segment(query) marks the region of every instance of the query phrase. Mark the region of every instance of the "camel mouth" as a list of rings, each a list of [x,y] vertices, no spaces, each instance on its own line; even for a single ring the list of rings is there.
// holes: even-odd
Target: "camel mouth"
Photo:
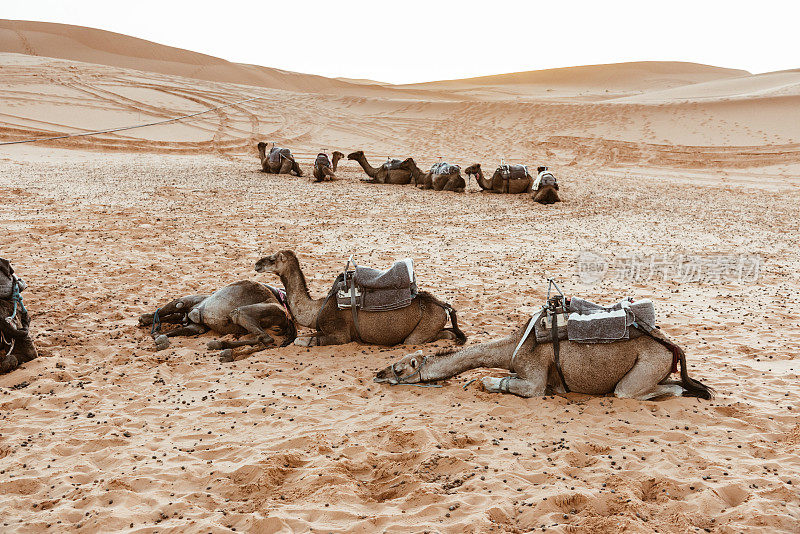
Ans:
[[[269,258],[263,258],[255,264],[254,269],[256,272],[261,273],[271,271],[273,266],[274,266],[274,262]]]

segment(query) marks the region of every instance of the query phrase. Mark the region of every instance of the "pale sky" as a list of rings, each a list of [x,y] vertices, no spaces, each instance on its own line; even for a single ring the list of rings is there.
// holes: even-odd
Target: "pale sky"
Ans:
[[[230,60],[334,77],[367,78],[386,82],[405,83],[589,64],[649,60],[689,61],[758,72],[800,68],[800,0],[761,0],[752,2],[691,0],[655,1],[582,0],[545,2],[496,0],[464,1],[407,0],[400,2],[373,0],[334,1],[286,0],[281,2],[232,0],[218,1],[137,0],[129,2],[110,0],[4,0],[0,17],[82,25],[117,32]]]

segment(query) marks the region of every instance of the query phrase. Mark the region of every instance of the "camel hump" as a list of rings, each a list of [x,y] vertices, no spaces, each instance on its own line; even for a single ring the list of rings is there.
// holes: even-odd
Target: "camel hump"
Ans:
[[[434,174],[443,175],[454,175],[460,173],[461,169],[459,165],[450,164],[446,162],[439,162],[431,166],[430,172]]]

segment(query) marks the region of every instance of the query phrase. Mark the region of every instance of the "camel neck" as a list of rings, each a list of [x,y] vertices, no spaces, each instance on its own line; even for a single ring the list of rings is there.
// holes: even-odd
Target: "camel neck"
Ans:
[[[476,173],[476,180],[479,186],[483,189],[491,189],[491,184],[486,183],[485,177],[482,171],[482,169],[478,169]]]
[[[414,162],[410,166],[410,171],[414,181],[415,185],[423,182],[422,177],[423,173]]]
[[[377,169],[373,168],[368,162],[365,156],[362,155],[357,161],[362,167],[367,175],[374,178],[377,173]]]
[[[332,172],[336,172],[338,164],[338,162],[341,156],[340,157],[338,153],[333,155],[332,160]]]
[[[480,368],[499,368],[510,369],[512,354],[519,336],[513,335],[501,339],[470,346],[448,354],[429,356],[421,373],[425,381],[431,381],[449,378],[471,369]]]
[[[300,325],[312,328],[316,328],[316,319],[324,299],[312,299],[309,293],[305,277],[298,263],[288,273],[279,275],[286,291],[288,306],[294,318]]]

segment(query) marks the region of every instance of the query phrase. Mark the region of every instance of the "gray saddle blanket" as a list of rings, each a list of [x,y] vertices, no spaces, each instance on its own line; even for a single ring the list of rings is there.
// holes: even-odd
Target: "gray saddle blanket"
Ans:
[[[382,164],[383,165],[381,166],[387,170],[395,170],[399,168],[403,161],[404,160],[396,159],[390,159]]]
[[[514,179],[524,179],[529,176],[527,166],[523,165],[500,165],[497,170],[505,180]]]
[[[576,297],[571,297],[567,310],[552,317],[543,310],[536,316],[534,328],[538,342],[552,342],[552,326],[554,322],[558,330],[558,338],[580,343],[607,343],[627,339],[633,339],[655,328],[655,313],[653,303],[648,299],[633,301],[627,299],[610,306],[604,306]]]
[[[461,169],[460,166],[444,162],[440,162],[433,165],[430,170],[431,173],[441,175],[452,175],[459,174]]]
[[[404,308],[412,303],[418,292],[414,272],[412,259],[406,259],[395,263],[392,267],[384,271],[366,267],[357,266],[354,270],[344,273],[337,278],[338,283],[337,292],[337,303],[340,309],[351,308],[354,302],[356,307],[364,311],[386,311]]]
[[[282,159],[293,159],[290,150],[287,148],[272,147],[268,155],[268,159],[271,164],[277,164],[281,163]]]
[[[332,167],[331,162],[326,153],[319,153],[315,160],[314,167]]]
[[[552,173],[548,172],[544,172],[539,174],[537,188],[538,189],[542,187],[551,186],[555,187],[557,182],[555,177]]]

